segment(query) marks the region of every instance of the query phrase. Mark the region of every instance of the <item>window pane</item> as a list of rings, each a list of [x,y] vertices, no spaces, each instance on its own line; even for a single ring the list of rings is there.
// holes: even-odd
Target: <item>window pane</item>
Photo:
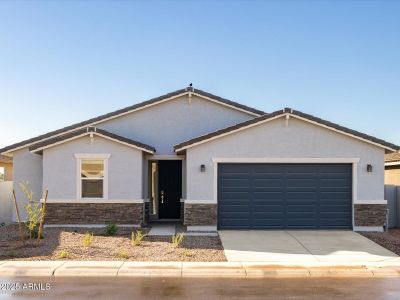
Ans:
[[[103,181],[102,179],[96,180],[92,180],[82,179],[82,198],[103,198]]]
[[[0,167],[0,181],[4,181],[5,179],[5,170],[4,172],[5,168],[4,167]]]
[[[103,178],[104,176],[104,161],[102,160],[82,160],[81,171],[81,177],[84,178]]]

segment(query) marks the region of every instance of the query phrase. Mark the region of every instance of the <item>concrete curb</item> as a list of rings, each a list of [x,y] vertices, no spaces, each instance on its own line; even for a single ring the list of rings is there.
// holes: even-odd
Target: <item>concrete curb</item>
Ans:
[[[146,262],[102,261],[4,261],[0,263],[0,276],[13,277],[31,276],[64,277],[184,277],[219,277],[242,278],[282,278],[339,277],[400,277],[400,266],[391,266],[375,264],[367,266],[338,266],[321,264],[320,267],[313,263],[313,266],[297,265],[274,265],[269,263],[241,262]]]
[[[124,262],[118,272],[118,276],[123,277],[182,277],[182,262]]]
[[[54,271],[54,276],[57,277],[93,277],[104,277],[117,276],[119,270],[125,262],[119,261],[68,261],[63,265],[58,268]]]
[[[59,267],[66,263],[63,261],[8,261],[0,265],[0,275],[4,276],[19,277],[31,276],[34,277],[49,276],[53,276],[54,271]]]

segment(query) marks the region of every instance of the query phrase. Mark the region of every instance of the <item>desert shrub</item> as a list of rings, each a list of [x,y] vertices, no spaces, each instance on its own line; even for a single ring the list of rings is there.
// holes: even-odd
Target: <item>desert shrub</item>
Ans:
[[[179,247],[181,243],[182,243],[184,239],[184,235],[181,233],[177,234],[172,236],[172,243],[174,247]]]
[[[108,224],[106,228],[106,235],[111,236],[115,235],[116,234],[118,230],[118,226],[115,224]]]
[[[69,252],[65,250],[62,250],[59,254],[59,258],[66,259],[64,258],[69,258]]]
[[[118,256],[120,258],[124,259],[128,259],[129,257],[128,253],[124,250],[120,250]]]
[[[30,239],[37,238],[38,236],[38,227],[43,212],[42,209],[40,202],[33,199],[34,195],[34,193],[30,190],[28,182],[24,181],[24,182],[19,183],[19,185],[21,189],[28,201],[28,203],[25,207],[26,213],[27,213],[27,217],[26,226],[29,231],[29,233]]]
[[[86,233],[83,238],[83,242],[82,240],[84,246],[87,247],[91,247],[93,240],[94,239],[93,232],[89,233],[91,232],[86,232]]]
[[[132,232],[131,237],[131,244],[134,246],[140,246],[142,242],[142,241],[146,235],[142,235],[144,234],[139,230],[137,230],[136,233]]]

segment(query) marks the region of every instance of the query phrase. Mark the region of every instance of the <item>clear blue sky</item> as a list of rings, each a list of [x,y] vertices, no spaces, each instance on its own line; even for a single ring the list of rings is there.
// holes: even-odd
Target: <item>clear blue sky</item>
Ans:
[[[267,111],[272,111],[288,106],[381,138],[400,144],[400,1],[217,1],[132,2],[79,1],[15,2],[0,2],[0,104],[1,118],[0,147],[160,95],[186,86],[191,81],[194,86],[232,100]]]

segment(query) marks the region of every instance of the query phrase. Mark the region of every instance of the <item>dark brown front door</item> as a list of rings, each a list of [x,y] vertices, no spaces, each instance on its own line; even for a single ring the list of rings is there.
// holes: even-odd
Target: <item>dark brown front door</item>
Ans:
[[[159,213],[159,219],[180,219],[180,201],[182,194],[182,161],[178,160],[168,160],[166,161],[158,161],[158,171]]]

